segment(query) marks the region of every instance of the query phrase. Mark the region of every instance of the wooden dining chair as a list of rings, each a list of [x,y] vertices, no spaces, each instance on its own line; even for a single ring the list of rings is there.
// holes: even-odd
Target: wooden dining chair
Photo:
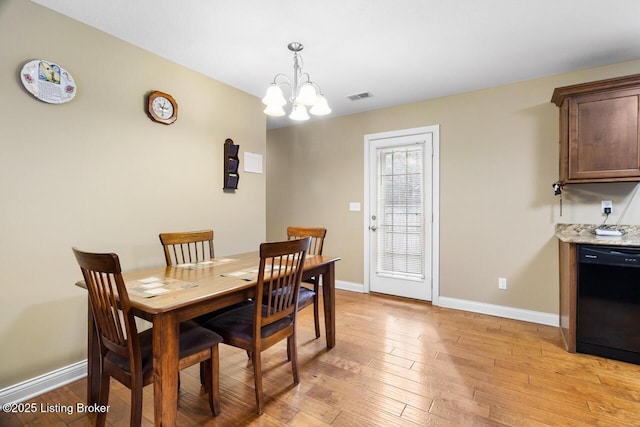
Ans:
[[[158,234],[163,247],[167,267],[168,266],[199,262],[208,260],[214,258],[214,246],[213,242],[214,234],[214,230],[204,230],[200,231],[168,232]],[[199,317],[194,320],[198,323],[202,323],[212,316],[234,308],[250,304],[248,301],[239,303]]]
[[[137,426],[141,425],[143,387],[153,382],[152,328],[138,333],[131,304],[125,284],[123,280],[118,256],[113,253],[89,253],[73,248],[73,252],[82,272],[88,293],[99,342],[101,362],[101,373],[98,405],[107,405],[109,400],[110,378],[113,377],[131,390],[131,402],[130,425]],[[208,393],[210,409],[214,415],[220,414],[219,391],[219,361],[218,344],[223,341],[219,335],[192,322],[181,322],[180,327],[179,352],[179,370],[197,363],[206,362],[205,388]],[[95,425],[104,426],[107,413],[100,412]]]
[[[200,231],[175,232],[165,233],[160,233],[159,237],[164,249],[164,253],[167,266],[205,261],[214,258],[214,243],[213,245],[214,234],[213,230],[204,230]]]
[[[253,304],[221,314],[202,325],[221,335],[225,343],[245,350],[251,355],[254,371],[255,392],[258,414],[262,414],[264,405],[262,381],[261,352],[287,338],[287,355],[291,365],[294,383],[299,384],[296,342],[296,318],[300,286],[305,257],[309,246],[310,238],[295,240],[260,244],[260,261],[256,287],[256,295],[265,295],[266,299],[256,298],[255,302],[263,300],[263,304]]]
[[[199,262],[208,260],[214,258],[214,230],[204,230],[200,231],[166,232],[158,235],[164,250],[166,265],[168,266]],[[203,324],[211,318],[230,310],[251,304],[251,300],[246,300],[197,317],[192,320],[198,324]],[[202,365],[200,371],[201,382],[204,384],[204,379],[205,369]]]
[[[298,309],[300,310],[313,304],[315,330],[316,338],[320,337],[319,300],[319,277],[312,277],[303,281],[300,291]],[[289,240],[307,237],[311,237],[310,247],[309,245],[308,255],[322,255],[324,240],[327,232],[326,228],[314,227],[303,227],[291,226],[287,228],[287,236]]]

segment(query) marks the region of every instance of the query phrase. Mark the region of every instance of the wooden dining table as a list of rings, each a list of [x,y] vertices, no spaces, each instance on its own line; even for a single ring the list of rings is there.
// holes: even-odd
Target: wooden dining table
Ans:
[[[259,261],[258,251],[213,259],[199,263],[169,266],[128,272],[123,275],[136,316],[147,320],[153,323],[154,409],[154,421],[156,426],[172,426],[176,424],[178,376],[179,323],[230,305],[255,297],[256,278]],[[335,263],[341,258],[324,255],[307,255],[302,279],[318,276],[322,279],[323,299],[327,349],[335,347]],[[88,363],[87,396],[88,404],[97,403],[100,386],[100,363],[98,338],[89,303],[88,326]],[[75,285],[86,288],[84,281],[79,281]]]

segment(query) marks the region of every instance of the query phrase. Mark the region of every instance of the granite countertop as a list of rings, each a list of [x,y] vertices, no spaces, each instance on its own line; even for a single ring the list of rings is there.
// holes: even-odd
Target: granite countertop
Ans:
[[[557,238],[564,242],[579,244],[612,245],[623,246],[636,246],[640,247],[640,226],[634,225],[622,225],[618,228],[626,233],[621,236],[597,236],[594,231],[600,224],[557,224],[555,234]]]

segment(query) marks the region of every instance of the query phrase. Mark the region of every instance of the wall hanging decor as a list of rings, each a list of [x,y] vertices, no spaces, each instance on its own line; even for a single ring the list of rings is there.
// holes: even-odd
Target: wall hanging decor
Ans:
[[[58,64],[40,59],[28,61],[23,67],[20,74],[21,80],[26,90],[38,99],[44,102],[54,104],[61,104],[71,101],[75,96],[77,89],[74,79],[68,71]]]
[[[158,91],[152,91],[148,98],[148,113],[150,118],[156,122],[168,125],[174,123],[177,119],[178,109],[178,105],[175,99],[169,94]]]
[[[239,145],[235,145],[232,139],[229,138],[225,140],[224,147],[224,168],[223,189],[228,190],[234,190],[238,188],[239,175],[238,171],[239,169]]]

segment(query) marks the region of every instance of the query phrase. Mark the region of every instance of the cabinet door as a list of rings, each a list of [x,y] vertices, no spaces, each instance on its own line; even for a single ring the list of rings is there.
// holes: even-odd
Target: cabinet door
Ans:
[[[568,137],[568,182],[592,181],[640,180],[640,136],[639,123],[640,89],[628,89],[630,90],[609,91],[569,98]]]

